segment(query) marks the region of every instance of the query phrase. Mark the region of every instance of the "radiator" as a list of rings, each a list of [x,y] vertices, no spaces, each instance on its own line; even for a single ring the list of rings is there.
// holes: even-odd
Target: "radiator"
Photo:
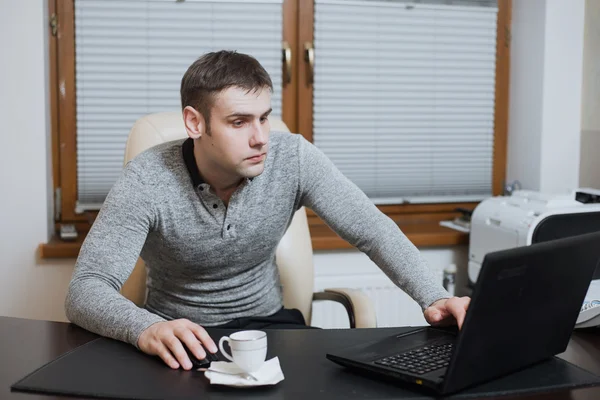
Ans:
[[[329,277],[317,278],[315,282],[316,290],[322,290],[327,287],[347,287],[360,290],[371,299],[375,307],[378,327],[419,326],[426,324],[420,306],[404,292],[392,284],[387,277],[382,275],[335,277]],[[348,317],[344,307],[340,304],[330,301],[319,301],[313,303],[313,313],[311,325],[322,328],[349,328]]]

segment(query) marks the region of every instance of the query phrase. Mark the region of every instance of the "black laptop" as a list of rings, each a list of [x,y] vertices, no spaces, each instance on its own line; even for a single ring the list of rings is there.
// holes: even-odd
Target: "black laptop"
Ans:
[[[327,358],[339,364],[429,388],[440,394],[448,394],[514,372],[565,351],[594,272],[600,258],[600,231],[491,253],[485,257],[461,331],[430,327],[326,354]]]

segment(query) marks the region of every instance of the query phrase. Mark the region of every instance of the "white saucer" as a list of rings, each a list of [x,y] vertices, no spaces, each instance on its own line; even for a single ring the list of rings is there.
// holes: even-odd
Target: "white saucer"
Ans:
[[[211,363],[210,368],[205,371],[205,375],[209,380],[211,384],[228,386],[233,387],[250,387],[270,385],[274,385],[285,379],[279,363],[278,357],[274,357],[264,363],[260,370],[251,373],[257,380],[251,379],[247,379],[243,376],[243,372],[238,366],[231,362],[216,361]]]

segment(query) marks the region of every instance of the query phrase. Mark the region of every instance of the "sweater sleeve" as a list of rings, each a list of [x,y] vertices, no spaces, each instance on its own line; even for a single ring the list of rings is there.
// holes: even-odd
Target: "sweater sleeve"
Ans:
[[[83,244],[77,260],[66,298],[65,307],[67,318],[72,322],[88,330],[104,336],[130,343],[137,347],[137,341],[141,333],[149,326],[164,319],[144,309],[140,308],[120,294],[120,289],[132,272],[155,218],[152,205],[148,191],[130,163],[110,191],[94,223]]]
[[[379,210],[367,196],[353,183],[345,177],[321,151],[299,135],[299,167],[301,204],[310,208],[320,217],[341,237],[367,255],[393,282],[410,296],[424,309],[437,300],[450,297],[448,293],[437,280],[426,264],[419,251],[408,239],[394,222]]]

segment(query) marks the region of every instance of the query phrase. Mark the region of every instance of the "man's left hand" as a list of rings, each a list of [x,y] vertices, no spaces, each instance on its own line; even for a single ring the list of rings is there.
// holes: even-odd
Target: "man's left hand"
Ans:
[[[427,322],[433,326],[447,326],[457,324],[460,330],[465,319],[466,311],[470,303],[470,297],[465,296],[463,297],[454,297],[446,299],[441,299],[431,304],[424,312],[424,316]]]

